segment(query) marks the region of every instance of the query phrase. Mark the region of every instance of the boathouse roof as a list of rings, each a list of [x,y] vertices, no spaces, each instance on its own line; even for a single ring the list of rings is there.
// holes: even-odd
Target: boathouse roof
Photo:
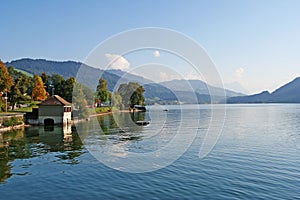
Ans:
[[[53,106],[58,105],[63,106],[61,105],[65,106],[69,106],[73,105],[58,95],[54,95],[49,97],[48,98],[39,104],[40,105],[49,105]]]

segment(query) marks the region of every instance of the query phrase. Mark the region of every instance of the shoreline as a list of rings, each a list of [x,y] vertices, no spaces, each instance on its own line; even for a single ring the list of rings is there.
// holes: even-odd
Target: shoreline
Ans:
[[[118,110],[109,112],[95,113],[88,116],[90,117],[95,117],[105,115],[116,113],[121,112],[128,113],[133,111],[127,110]],[[138,112],[140,111],[136,111],[134,112]]]
[[[8,131],[21,129],[25,127],[29,127],[32,125],[26,124],[23,124],[14,126],[4,127],[0,128],[0,134],[5,133],[3,132],[8,132]]]
[[[85,119],[74,119],[72,120],[72,124],[76,125],[78,123],[82,122],[89,121],[89,118],[100,116],[107,115],[115,113],[128,113],[133,112],[133,111],[127,110],[118,110],[109,112],[96,113],[89,115],[89,117]],[[14,126],[4,127],[0,128],[0,134],[13,130],[16,130],[21,129],[25,127],[29,127],[33,125],[22,123],[24,124]],[[140,111],[134,111],[135,112],[142,112]]]

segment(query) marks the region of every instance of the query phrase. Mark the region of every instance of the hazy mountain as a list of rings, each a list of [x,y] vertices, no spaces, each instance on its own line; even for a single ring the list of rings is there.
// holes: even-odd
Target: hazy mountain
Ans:
[[[188,91],[196,93],[203,95],[208,95],[223,96],[225,91],[226,97],[241,96],[245,94],[235,92],[230,90],[216,87],[210,85],[200,80],[174,80],[170,81],[162,82],[160,84],[174,91]]]
[[[131,81],[132,82],[137,82],[141,84],[152,83],[154,82],[148,79],[145,79],[144,77],[136,75],[120,70],[112,69],[108,69],[110,70],[105,70],[108,72],[112,74],[114,74],[118,76],[126,79]]]
[[[229,103],[300,103],[300,76],[289,83],[285,85],[284,85],[276,90],[274,92],[270,93],[267,91],[257,94],[245,96],[234,97],[227,99],[228,104]]]
[[[226,101],[226,97],[224,97],[224,91],[228,98],[229,97],[242,95],[241,93],[237,93],[229,90],[224,90],[221,88],[216,87],[208,85],[204,82],[199,80],[174,80],[170,81],[156,83],[150,83],[144,85],[145,91],[145,97],[152,99],[156,98],[157,100],[164,101],[170,101],[184,103],[212,103],[210,102],[217,103],[224,102]]]

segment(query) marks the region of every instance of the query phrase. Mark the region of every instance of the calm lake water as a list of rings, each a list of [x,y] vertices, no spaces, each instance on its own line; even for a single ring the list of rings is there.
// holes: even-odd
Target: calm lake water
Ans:
[[[300,104],[268,104],[266,105],[226,105],[226,118],[222,133],[212,151],[204,159],[199,159],[199,152],[209,126],[212,108],[208,105],[194,105],[159,107],[151,107],[149,112],[132,115],[128,113],[120,113],[113,116],[100,116],[97,120],[101,125],[101,130],[94,124],[95,120],[82,124],[79,128],[71,127],[32,127],[0,134],[0,199],[154,199],[300,199]],[[189,139],[181,140],[167,152],[173,158],[180,157],[173,162],[166,157],[167,162],[161,164],[156,170],[144,173],[129,173],[130,169],[126,159],[131,152],[144,155],[160,149],[167,145],[177,133],[193,139],[191,144],[184,148],[180,144],[186,145],[190,143]],[[135,126],[132,121],[149,120],[151,125],[145,126]],[[136,164],[131,162],[133,169],[147,166],[137,160]],[[111,159],[109,155],[115,158],[120,158],[127,166],[118,166],[116,159]],[[213,109],[218,116],[219,106]],[[158,164],[165,160],[152,160]],[[99,162],[92,154],[99,159],[105,162]],[[147,164],[149,160],[141,160]],[[163,111],[167,107],[167,112]]]

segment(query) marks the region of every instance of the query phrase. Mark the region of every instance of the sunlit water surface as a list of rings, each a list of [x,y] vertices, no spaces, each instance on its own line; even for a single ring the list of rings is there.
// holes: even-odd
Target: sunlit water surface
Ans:
[[[113,116],[102,116],[97,119],[101,125],[101,131],[87,123],[77,132],[75,127],[31,127],[21,130],[4,133],[0,134],[0,199],[171,199],[300,199],[300,104],[268,104],[266,105],[227,105],[225,122],[223,130],[213,150],[203,159],[199,159],[199,151],[204,139],[211,117],[211,107],[207,105],[167,106],[163,108],[151,109],[146,113],[133,116],[129,113],[120,113]],[[99,146],[103,154],[111,153],[113,147],[118,147],[115,153],[123,153],[126,160],[126,152],[145,153],[155,151],[168,144],[177,132],[179,126],[183,126],[187,133],[197,131],[192,144],[182,156],[170,165],[152,172],[142,173],[129,173],[116,170],[105,165],[93,157],[89,151],[94,145]],[[149,120],[150,124],[146,126],[132,126],[132,120]],[[182,120],[189,123],[181,124]],[[174,149],[175,155],[179,151]],[[220,109],[216,106],[215,110]]]

